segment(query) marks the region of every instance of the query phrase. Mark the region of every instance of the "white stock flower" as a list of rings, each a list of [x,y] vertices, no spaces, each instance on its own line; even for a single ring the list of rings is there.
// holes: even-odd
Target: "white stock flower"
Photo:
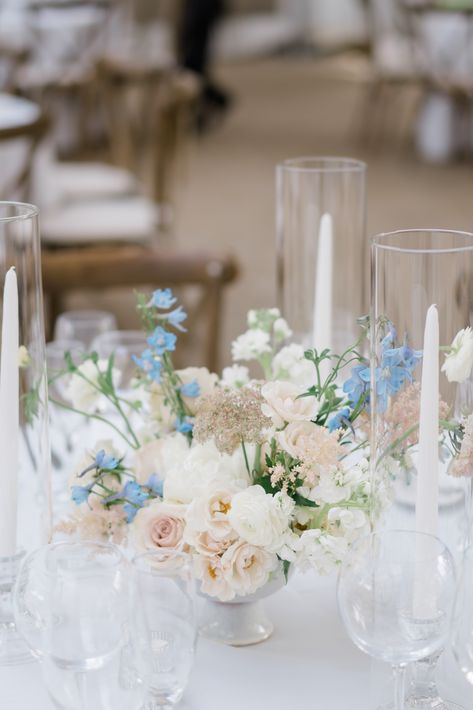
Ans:
[[[333,536],[319,529],[311,529],[303,532],[299,539],[296,549],[296,565],[303,571],[312,568],[322,575],[330,574],[342,561],[348,550],[349,544],[346,538]]]
[[[243,454],[239,448],[234,454],[230,455],[219,452],[212,440],[210,440],[202,444],[194,444],[188,451],[187,455],[183,461],[168,470],[164,483],[164,500],[181,503],[189,503],[214,481],[219,481],[228,483],[239,482],[248,485],[249,481]]]
[[[346,467],[341,463],[336,467],[330,467],[322,471],[317,485],[312,489],[310,498],[319,503],[335,504],[340,502],[349,500],[357,487],[364,483],[366,479],[365,475],[364,468],[359,465]]]
[[[229,520],[233,528],[243,540],[253,545],[263,547],[272,552],[276,552],[290,544],[291,533],[290,524],[294,509],[294,502],[285,494],[280,492],[275,495],[267,494],[261,486],[257,485],[248,488],[234,495],[228,515]]]
[[[249,382],[250,377],[248,368],[241,365],[235,364],[231,366],[223,368],[221,385],[233,388],[238,388],[243,386]]]
[[[91,413],[96,410],[103,396],[98,388],[98,383],[99,373],[102,374],[106,373],[108,366],[108,360],[102,359],[95,364],[90,358],[80,365],[77,369],[77,373],[72,374],[67,389],[66,396],[71,402],[74,408],[87,413]],[[118,384],[120,374],[118,370],[113,367],[112,374],[112,380],[115,386]]]
[[[232,357],[234,361],[243,360],[251,360],[257,358],[266,353],[271,352],[270,337],[269,333],[257,328],[246,331],[236,339],[232,344]]]
[[[368,519],[364,511],[356,508],[351,508],[335,507],[330,510],[327,517],[328,527],[330,533],[335,536],[343,536],[351,543],[362,534],[368,531]]]
[[[309,421],[315,418],[320,408],[320,404],[315,397],[311,396],[306,397],[302,395],[306,392],[305,388],[293,384],[289,382],[277,381],[267,383],[261,388],[261,393],[265,401],[262,406],[263,414],[271,418],[276,427],[281,428],[286,422],[301,421]]]
[[[221,559],[224,577],[236,594],[244,596],[255,592],[267,583],[271,575],[277,568],[279,564],[277,556],[261,548],[242,541],[237,541],[224,553]]]
[[[282,348],[275,356],[272,363],[272,370],[274,379],[283,380],[287,380],[293,383],[307,388],[314,384],[316,378],[314,365],[304,357],[304,348],[300,344],[292,343]]]
[[[284,318],[278,317],[273,326],[273,331],[276,338],[281,341],[286,339],[292,336],[292,331],[289,326],[287,322]]]
[[[452,342],[451,349],[446,355],[445,360],[442,366],[442,370],[446,375],[449,382],[456,382],[461,383],[468,379],[471,373],[473,365],[473,331],[470,326],[459,331]]]
[[[241,486],[236,483],[216,482],[211,483],[205,490],[190,503],[186,516],[187,526],[186,536],[191,544],[195,533],[207,532],[215,540],[235,539],[237,535],[233,529],[229,516],[234,495],[241,490]]]
[[[272,307],[274,308],[259,310],[252,309],[248,311],[247,318],[247,323],[249,328],[259,328],[260,326],[262,315],[264,320],[269,319],[277,320],[280,316],[280,309]]]
[[[153,474],[157,474],[161,479],[165,479],[168,471],[172,468],[180,465],[185,459],[189,452],[189,447],[187,439],[183,434],[177,433],[173,433],[162,438],[153,440],[143,445],[135,452],[134,469],[138,482],[143,483]]]

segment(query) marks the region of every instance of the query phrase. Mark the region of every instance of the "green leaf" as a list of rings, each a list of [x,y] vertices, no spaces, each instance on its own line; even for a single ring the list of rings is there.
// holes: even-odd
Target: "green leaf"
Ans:
[[[291,563],[287,560],[283,560],[283,571],[285,579],[286,584],[287,584],[290,565]]]
[[[294,502],[295,500],[296,505],[308,507],[312,508],[316,508],[320,507],[313,501],[312,501],[297,493],[294,493],[293,497],[292,495]]]

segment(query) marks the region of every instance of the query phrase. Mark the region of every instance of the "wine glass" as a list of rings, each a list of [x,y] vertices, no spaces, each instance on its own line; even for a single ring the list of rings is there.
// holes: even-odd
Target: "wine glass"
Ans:
[[[141,653],[136,639],[147,633],[138,610],[132,609],[129,564],[118,548],[112,545],[89,542],[62,542],[43,547],[26,557],[17,577],[14,593],[14,615],[18,629],[35,655],[41,660],[44,681],[54,703],[64,710],[137,710],[142,706],[146,691],[145,679],[149,674],[148,662]]]
[[[467,681],[473,685],[473,573],[473,549],[471,546],[465,553],[463,562],[462,571],[458,587],[456,606],[456,621],[452,644],[454,656],[459,666]]]
[[[134,575],[135,607],[143,610],[149,635],[142,637],[142,653],[152,659],[153,668],[149,682],[149,695],[145,706],[146,710],[156,710],[173,706],[182,698],[193,665],[197,633],[197,627],[194,578],[192,572],[192,558],[186,553],[170,550],[160,550],[139,555],[133,559]]]
[[[88,351],[95,337],[105,332],[117,329],[117,324],[115,316],[111,313],[105,311],[93,310],[78,310],[65,312],[58,316],[55,326],[54,333],[55,340],[77,340],[82,342]]]
[[[432,656],[443,649],[448,639],[456,588],[454,561],[445,545],[433,536],[411,531],[392,530],[365,536],[354,544],[341,567],[338,583],[337,594],[340,614],[351,639],[360,649],[372,657],[391,664],[394,672],[394,710],[405,710],[405,678],[407,664]]]
[[[120,388],[126,391],[130,389],[133,379],[136,374],[136,366],[131,356],[140,356],[146,347],[146,336],[143,331],[127,330],[114,330],[103,333],[94,338],[91,347],[92,350],[97,352],[100,358],[108,359],[112,354],[114,357],[114,366],[120,374]]]

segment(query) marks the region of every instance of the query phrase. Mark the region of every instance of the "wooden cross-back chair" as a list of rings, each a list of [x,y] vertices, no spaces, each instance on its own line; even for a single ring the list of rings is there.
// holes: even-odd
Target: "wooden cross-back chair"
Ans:
[[[200,329],[203,343],[203,362],[213,372],[219,367],[219,344],[222,318],[224,289],[235,280],[238,271],[234,258],[207,252],[178,252],[174,250],[159,250],[137,246],[127,246],[118,248],[104,247],[50,251],[42,252],[43,285],[48,309],[47,321],[51,330],[57,316],[63,309],[66,295],[75,290],[97,292],[118,287],[149,289],[168,287],[179,290],[192,286],[198,293],[198,297],[192,308],[184,304],[189,314],[190,333]]]

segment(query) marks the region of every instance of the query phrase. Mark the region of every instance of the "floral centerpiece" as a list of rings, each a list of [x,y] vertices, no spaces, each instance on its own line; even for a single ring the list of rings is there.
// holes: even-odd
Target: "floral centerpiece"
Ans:
[[[364,452],[367,446],[369,364],[359,350],[366,333],[362,323],[360,340],[341,355],[304,349],[296,344],[285,344],[292,331],[277,309],[249,311],[248,330],[232,343],[233,365],[224,369],[221,377],[203,368],[174,369],[173,360],[178,331],[183,331],[186,315],[169,289],[155,291],[150,298],[139,295],[138,306],[147,336],[147,349],[136,359],[137,373],[131,391],[121,393],[113,357],[103,361],[92,352],[77,366],[66,353],[69,407],[111,427],[111,441],[100,442],[84,456],[72,478],[71,491],[74,507],[69,517],[59,523],[58,530],[85,538],[97,538],[130,545],[134,550],[175,549],[191,552],[202,592],[222,602],[254,594],[277,576],[287,575],[290,565],[327,574],[340,563],[352,542],[368,528],[370,495],[369,468]],[[248,365],[261,370],[251,378]],[[341,387],[345,371],[350,376]]]

